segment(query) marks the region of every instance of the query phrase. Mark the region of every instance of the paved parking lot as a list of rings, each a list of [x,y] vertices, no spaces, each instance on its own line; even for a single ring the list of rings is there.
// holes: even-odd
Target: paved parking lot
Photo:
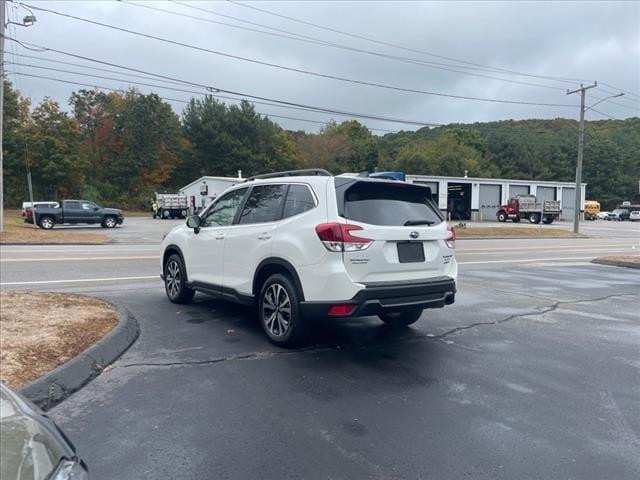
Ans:
[[[465,478],[639,478],[640,470],[640,271],[589,264],[591,258],[611,253],[634,253],[640,246],[639,224],[606,224],[620,230],[588,239],[459,241],[460,282],[456,305],[426,312],[418,323],[404,331],[391,331],[376,318],[317,321],[313,344],[298,350],[279,350],[266,341],[251,310],[197,296],[193,304],[179,307],[168,302],[158,278],[157,244],[123,243],[99,247],[2,247],[1,288],[30,288],[84,292],[123,304],[133,312],[141,325],[141,336],[128,352],[98,378],[51,411],[89,464],[93,478]],[[156,235],[142,232],[137,238]]]

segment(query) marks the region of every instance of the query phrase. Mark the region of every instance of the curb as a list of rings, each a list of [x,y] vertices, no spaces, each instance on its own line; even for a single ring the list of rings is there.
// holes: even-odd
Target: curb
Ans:
[[[592,260],[591,259],[591,263],[611,266],[624,267],[634,269],[640,269],[640,263],[635,263],[622,261],[610,260],[597,258]]]
[[[37,379],[25,385],[20,392],[39,407],[46,411],[64,400],[94,379],[108,366],[124,353],[135,341],[138,337],[140,332],[139,326],[134,316],[124,307],[107,302],[116,307],[118,315],[118,325],[100,340],[77,356]]]

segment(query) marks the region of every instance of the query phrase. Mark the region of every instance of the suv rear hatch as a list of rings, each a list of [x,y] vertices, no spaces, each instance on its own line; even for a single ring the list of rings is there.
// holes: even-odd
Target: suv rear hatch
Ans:
[[[426,279],[447,275],[453,256],[453,251],[448,241],[455,235],[444,221],[443,217],[431,198],[431,191],[428,187],[400,182],[351,179],[347,182],[336,179],[336,192],[339,214],[353,229],[349,227],[349,235],[370,242],[365,248],[343,249],[343,259],[345,267],[352,280],[360,283],[383,282],[397,282]]]

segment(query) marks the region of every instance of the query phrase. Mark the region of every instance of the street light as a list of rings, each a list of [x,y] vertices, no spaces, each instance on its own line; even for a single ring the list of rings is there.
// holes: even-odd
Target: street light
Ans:
[[[613,98],[617,98],[623,96],[625,92],[621,92],[621,93],[613,95],[611,95],[600,100],[587,108],[588,111],[597,105],[603,102]]]

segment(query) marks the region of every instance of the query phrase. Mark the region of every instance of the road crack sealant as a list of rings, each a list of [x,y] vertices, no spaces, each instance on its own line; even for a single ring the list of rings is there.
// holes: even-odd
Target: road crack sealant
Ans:
[[[638,296],[638,293],[618,293],[596,298],[561,301],[555,302],[551,305],[536,311],[511,315],[505,318],[488,322],[478,322],[450,329],[440,334],[409,335],[402,337],[398,337],[384,341],[358,344],[347,344],[328,346],[313,346],[291,350],[284,350],[253,352],[211,358],[200,360],[188,360],[165,362],[133,362],[120,365],[113,365],[109,370],[138,367],[161,368],[191,366],[211,365],[234,361],[255,360],[267,359],[276,357],[339,351],[343,350],[364,348],[418,340],[436,340],[449,344],[452,342],[444,340],[451,335],[480,327],[500,325],[521,318],[542,315],[552,312],[563,306],[604,301],[613,298],[618,298]]]

